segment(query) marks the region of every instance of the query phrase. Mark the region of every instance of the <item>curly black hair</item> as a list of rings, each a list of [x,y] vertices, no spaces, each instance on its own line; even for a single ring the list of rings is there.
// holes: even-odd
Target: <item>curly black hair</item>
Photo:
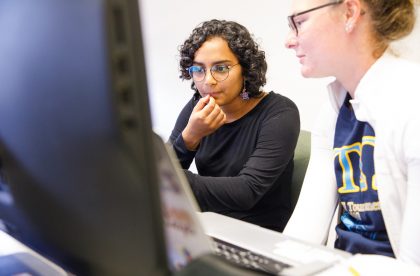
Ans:
[[[243,26],[235,22],[222,20],[213,19],[199,24],[192,32],[189,38],[180,47],[180,79],[192,79],[188,72],[188,68],[193,65],[195,54],[202,44],[211,38],[216,37],[220,37],[224,39],[233,53],[237,57],[242,68],[243,76],[245,80],[245,87],[250,97],[259,97],[263,91],[259,89],[266,84],[266,77],[267,65],[264,51],[260,50],[258,45],[253,39],[248,30]],[[190,88],[198,92],[193,81]]]

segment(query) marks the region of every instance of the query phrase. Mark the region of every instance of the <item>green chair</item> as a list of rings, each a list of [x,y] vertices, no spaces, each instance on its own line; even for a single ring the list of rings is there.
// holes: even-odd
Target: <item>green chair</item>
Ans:
[[[309,131],[301,130],[299,136],[294,156],[294,169],[292,179],[291,196],[292,210],[294,209],[297,202],[305,175],[309,160],[310,156],[311,142],[311,134]]]

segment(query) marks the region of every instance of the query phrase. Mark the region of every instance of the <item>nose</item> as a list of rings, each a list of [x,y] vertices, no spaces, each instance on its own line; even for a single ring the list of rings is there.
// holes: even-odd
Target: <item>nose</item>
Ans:
[[[297,38],[295,34],[292,30],[290,30],[286,38],[285,43],[285,47],[289,49],[293,49],[297,44]]]
[[[217,82],[211,73],[211,71],[209,68],[205,75],[204,83],[206,84],[210,84],[213,85],[217,83]]]

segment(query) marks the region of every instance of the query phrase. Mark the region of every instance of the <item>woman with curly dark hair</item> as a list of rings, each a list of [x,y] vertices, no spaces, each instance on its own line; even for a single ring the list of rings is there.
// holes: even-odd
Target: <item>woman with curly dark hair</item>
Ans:
[[[300,128],[299,114],[296,105],[289,99],[273,92],[263,92],[262,87],[266,82],[267,65],[265,59],[265,53],[261,51],[245,27],[235,22],[220,20],[211,20],[198,25],[180,48],[180,63],[181,79],[192,80],[191,87],[195,92],[192,98],[182,110],[170,137],[170,141],[186,173],[189,182],[202,211],[212,211],[253,223],[273,230],[282,231],[291,214],[290,189],[293,167],[293,156]],[[195,158],[198,174],[191,173],[188,169]]]

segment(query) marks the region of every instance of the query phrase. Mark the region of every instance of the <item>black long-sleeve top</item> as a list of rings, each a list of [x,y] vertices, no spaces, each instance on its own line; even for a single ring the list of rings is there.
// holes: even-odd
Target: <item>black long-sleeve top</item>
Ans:
[[[181,133],[186,126],[193,109],[198,100],[196,95],[188,102],[181,112],[169,139],[185,172],[194,194],[202,211],[212,211],[239,219],[271,229],[279,231],[283,230],[291,214],[291,202],[290,197],[294,150],[297,142],[300,126],[299,112],[295,104],[289,99],[279,94],[271,92],[266,96],[253,109],[241,118],[231,123],[227,123],[211,134],[202,139],[197,151],[190,151],[186,149]],[[197,175],[187,170],[190,166],[194,158],[198,173]]]

